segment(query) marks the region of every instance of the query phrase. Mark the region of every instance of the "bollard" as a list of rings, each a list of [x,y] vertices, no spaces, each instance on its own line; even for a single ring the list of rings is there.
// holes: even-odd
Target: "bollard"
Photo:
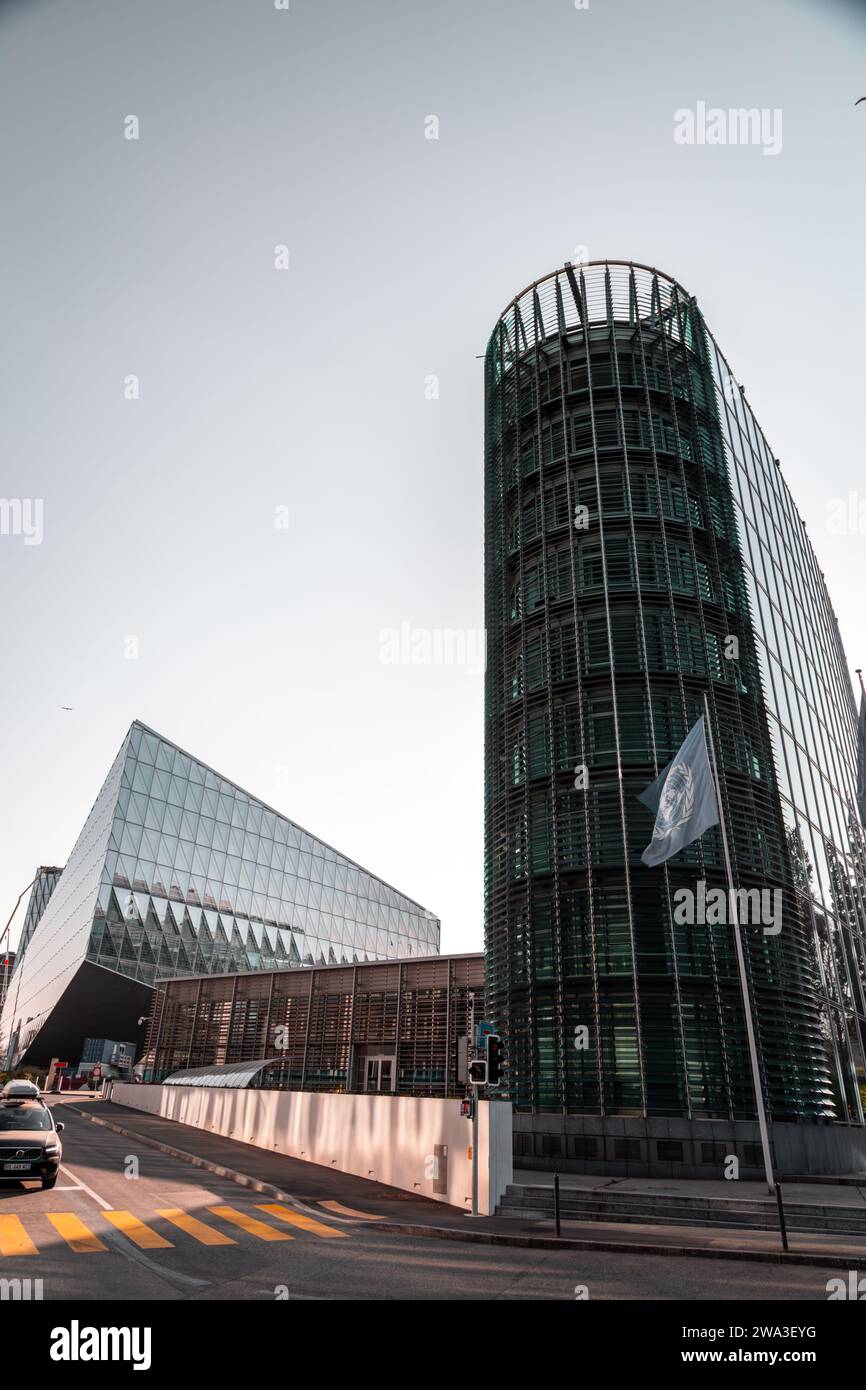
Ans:
[[[561,1234],[560,1207],[560,1185],[559,1174],[554,1174],[554,1203],[555,1225],[555,1233],[558,1238]]]
[[[786,1229],[783,1206],[781,1184],[777,1181],[775,1185],[778,1210],[783,1249],[787,1253],[789,1248]]]

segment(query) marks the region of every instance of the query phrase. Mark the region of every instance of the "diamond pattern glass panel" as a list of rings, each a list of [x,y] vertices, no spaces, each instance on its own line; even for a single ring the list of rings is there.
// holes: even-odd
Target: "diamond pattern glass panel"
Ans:
[[[440,922],[428,912],[137,722],[131,728],[63,871],[43,870],[31,898],[15,974],[0,1021],[0,1062],[9,1048],[18,1060],[29,1047],[35,1058],[40,1032],[84,961],[151,987],[160,976],[268,970],[317,961],[346,964],[436,952]],[[389,894],[403,909],[402,926],[386,932],[369,931],[373,906]],[[354,894],[336,894],[333,883],[352,881]]]

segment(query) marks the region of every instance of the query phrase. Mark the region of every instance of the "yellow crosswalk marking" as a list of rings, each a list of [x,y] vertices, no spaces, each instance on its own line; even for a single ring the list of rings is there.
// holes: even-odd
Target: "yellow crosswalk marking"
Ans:
[[[292,1236],[265,1223],[243,1212],[228,1206],[216,1206],[207,1208],[212,1213],[236,1225],[248,1233],[266,1241],[285,1240],[292,1240]]]
[[[57,1231],[76,1253],[84,1253],[105,1251],[109,1248],[95,1235],[75,1213],[66,1212],[62,1213],[47,1213],[48,1219]]]
[[[18,1217],[14,1215],[0,1215],[0,1254],[7,1256],[36,1255],[40,1252],[30,1239],[23,1225]]]
[[[108,1246],[73,1212],[46,1213],[49,1222],[75,1253],[90,1253],[109,1250]],[[110,1210],[102,1213],[103,1218],[141,1249],[172,1249],[175,1245],[129,1211]],[[235,1239],[180,1209],[158,1209],[157,1215],[207,1246],[235,1245]],[[265,1241],[289,1241],[294,1236],[234,1207],[226,1205],[208,1207],[210,1213]],[[257,1204],[257,1209],[285,1223],[322,1238],[343,1238],[348,1234],[279,1203]],[[39,1251],[18,1216],[2,1214],[0,1218],[0,1256],[38,1255]],[[320,1203],[336,1213],[363,1220],[381,1220],[385,1217],[355,1211],[336,1201]]]
[[[301,1229],[312,1233],[322,1238],[347,1238],[347,1233],[317,1221],[313,1218],[293,1210],[281,1204],[257,1204],[259,1209]]]
[[[153,1230],[128,1211],[122,1210],[103,1211],[103,1216],[118,1230],[127,1237],[137,1246],[142,1249],[160,1249],[173,1248],[172,1244],[157,1232]]]
[[[339,1202],[334,1200],[324,1200],[319,1202],[320,1206],[331,1211],[337,1215],[370,1221],[378,1221],[386,1218],[382,1215],[361,1212],[346,1206]]]
[[[175,1225],[201,1243],[208,1246],[215,1246],[236,1244],[233,1238],[199,1220],[180,1209],[159,1209],[156,1214]]]

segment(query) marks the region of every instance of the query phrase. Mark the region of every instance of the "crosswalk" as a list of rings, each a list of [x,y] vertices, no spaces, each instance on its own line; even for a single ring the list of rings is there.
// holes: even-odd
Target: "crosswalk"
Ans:
[[[129,1210],[110,1209],[99,1212],[100,1219],[139,1249],[148,1251],[173,1249],[186,1238],[205,1246],[236,1246],[246,1238],[267,1242],[291,1242],[298,1233],[318,1239],[329,1240],[347,1238],[350,1233],[281,1203],[257,1203],[253,1211],[225,1204],[209,1206],[198,1216],[179,1208],[160,1208],[145,1219]],[[29,1214],[23,1219],[16,1214],[0,1213],[0,1257],[38,1256],[45,1249],[57,1245],[57,1236],[76,1254],[108,1253],[112,1246],[99,1234],[97,1221],[74,1211]],[[322,1207],[330,1206],[336,1215],[359,1222],[384,1219],[333,1203],[321,1203]],[[50,1225],[51,1232],[39,1223],[44,1220]]]

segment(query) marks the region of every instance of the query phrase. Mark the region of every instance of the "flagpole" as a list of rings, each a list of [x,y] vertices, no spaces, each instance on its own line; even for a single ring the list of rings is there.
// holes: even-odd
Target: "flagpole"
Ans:
[[[739,971],[751,1067],[767,1186],[770,1194],[775,1193],[775,1185],[762,1085],[752,1015],[748,982],[734,887],[728,840],[707,694],[703,694],[705,726],[713,773],[728,886],[728,896]]]

